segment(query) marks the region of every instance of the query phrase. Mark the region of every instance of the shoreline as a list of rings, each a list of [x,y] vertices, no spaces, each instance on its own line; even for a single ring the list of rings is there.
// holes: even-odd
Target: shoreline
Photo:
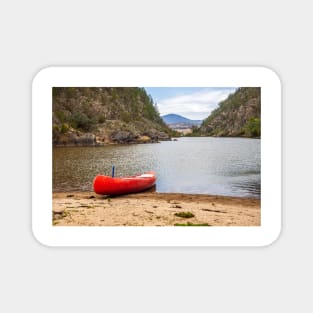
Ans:
[[[89,192],[53,192],[52,203],[53,216],[52,223],[56,226],[260,226],[261,222],[260,205],[260,199],[232,197],[225,196],[190,194],[168,193],[160,193],[149,191],[112,197]]]
[[[101,147],[119,145],[128,145],[145,144],[149,144],[160,143],[164,141],[176,141],[180,138],[209,138],[207,137],[214,138],[225,138],[246,139],[261,139],[261,137],[257,137],[237,136],[197,136],[186,135],[182,136],[173,136],[168,139],[162,139],[147,141],[138,141],[124,142],[120,142],[112,141],[104,143],[83,144],[79,143],[53,143],[53,148],[76,147]]]

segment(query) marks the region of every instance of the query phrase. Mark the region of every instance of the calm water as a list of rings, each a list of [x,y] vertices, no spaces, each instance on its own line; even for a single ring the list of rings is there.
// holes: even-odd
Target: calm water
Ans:
[[[115,164],[115,176],[133,175],[151,170],[157,171],[157,179],[156,192],[169,192],[224,195],[260,198],[260,174],[261,162],[260,147],[261,141],[257,139],[231,138],[218,138],[206,137],[204,138],[180,138],[176,141],[163,142],[156,144],[124,145],[113,145],[102,147],[66,147],[53,149],[53,191],[69,191],[82,190],[91,191],[93,178],[98,174],[111,175],[111,164]]]

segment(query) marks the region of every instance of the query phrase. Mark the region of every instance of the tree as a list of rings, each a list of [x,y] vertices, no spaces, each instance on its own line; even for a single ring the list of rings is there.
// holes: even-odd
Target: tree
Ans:
[[[248,136],[256,137],[260,137],[261,135],[261,120],[258,118],[251,118],[246,124],[244,128],[245,128],[245,134]]]

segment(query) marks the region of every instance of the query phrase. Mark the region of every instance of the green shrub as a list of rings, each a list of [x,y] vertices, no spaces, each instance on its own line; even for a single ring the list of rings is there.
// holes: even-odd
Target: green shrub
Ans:
[[[126,111],[122,111],[121,113],[121,117],[122,121],[127,122],[125,123],[129,123],[131,121],[131,117],[129,113]]]
[[[60,130],[61,133],[64,134],[68,132],[69,128],[68,124],[64,123],[63,123]]]
[[[189,212],[180,212],[173,214],[178,217],[185,218],[191,218],[195,216],[193,213]]]
[[[93,122],[91,119],[86,116],[86,114],[80,112],[76,112],[71,116],[70,121],[71,119],[71,125],[73,128],[80,129],[85,131],[89,131],[92,128]]]
[[[102,124],[102,123],[106,122],[104,121],[106,120],[104,115],[100,115],[98,119],[98,123]]]
[[[249,137],[260,137],[261,135],[261,120],[258,118],[251,118],[246,124],[244,127],[245,135]]]
[[[57,118],[61,123],[65,121],[66,117],[64,111],[58,110],[54,112],[53,112]]]
[[[182,224],[178,223],[174,224],[174,226],[211,226],[207,223],[202,223],[196,224],[188,222],[186,223],[180,223]]]
[[[58,126],[59,125],[53,124],[52,130],[52,134],[53,142],[57,141],[60,136],[60,130]]]

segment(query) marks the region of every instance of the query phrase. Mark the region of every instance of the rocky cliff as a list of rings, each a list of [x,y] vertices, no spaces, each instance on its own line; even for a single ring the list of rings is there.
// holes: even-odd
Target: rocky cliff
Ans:
[[[230,136],[253,137],[261,137],[261,88],[255,87],[242,87],[239,88],[225,100],[219,103],[218,108],[213,111],[203,122],[199,129],[194,129],[194,133],[206,136]]]
[[[160,140],[166,140],[170,139],[171,131],[162,120],[154,104],[152,99],[146,92],[144,88],[128,87],[105,88],[73,87],[54,87],[52,91],[53,95],[53,145],[101,145],[111,143],[137,143],[156,142]]]

